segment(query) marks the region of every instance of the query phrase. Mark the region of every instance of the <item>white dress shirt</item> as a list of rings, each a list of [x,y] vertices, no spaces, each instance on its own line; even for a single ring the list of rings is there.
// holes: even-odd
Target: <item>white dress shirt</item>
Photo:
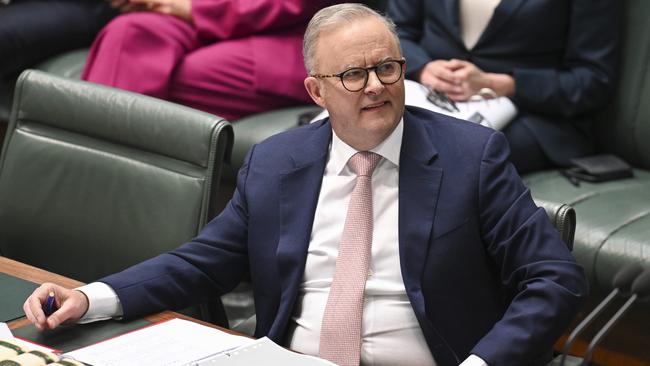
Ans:
[[[361,365],[436,365],[427,345],[406,293],[400,267],[398,237],[398,197],[399,163],[404,121],[400,121],[394,132],[372,151],[379,154],[384,158],[375,169],[372,178],[374,228],[370,268],[366,285],[362,325],[362,342]],[[342,234],[349,200],[356,181],[356,174],[347,166],[347,162],[357,151],[342,141],[334,133],[316,210],[308,251],[304,276],[300,285],[294,313],[288,327],[288,347],[305,354],[318,355],[321,323],[335,268],[339,242]],[[88,322],[122,315],[122,310],[116,295],[108,285],[101,283],[94,283],[80,288],[90,299],[89,312],[79,321]],[[487,366],[486,362],[472,354],[460,366]]]

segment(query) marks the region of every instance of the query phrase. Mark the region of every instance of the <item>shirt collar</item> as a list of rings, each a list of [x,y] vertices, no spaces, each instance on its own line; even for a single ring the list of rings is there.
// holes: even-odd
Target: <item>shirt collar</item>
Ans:
[[[392,133],[376,147],[370,150],[382,156],[386,160],[399,167],[400,154],[403,134],[403,117]],[[346,166],[349,159],[359,151],[344,142],[332,130],[332,141],[330,149],[329,162],[333,172],[337,175],[341,173]]]

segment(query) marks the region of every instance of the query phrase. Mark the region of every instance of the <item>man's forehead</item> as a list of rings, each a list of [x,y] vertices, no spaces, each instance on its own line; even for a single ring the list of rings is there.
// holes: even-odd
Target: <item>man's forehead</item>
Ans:
[[[358,24],[350,24],[346,27],[341,27],[330,30],[321,35],[319,45],[320,62],[341,67],[373,66],[382,61],[389,59],[396,59],[401,57],[398,45],[392,34],[382,23],[375,24],[376,31],[369,31]]]

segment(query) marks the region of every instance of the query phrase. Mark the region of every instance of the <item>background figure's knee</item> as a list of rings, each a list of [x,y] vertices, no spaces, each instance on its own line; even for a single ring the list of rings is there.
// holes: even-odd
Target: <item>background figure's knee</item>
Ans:
[[[507,137],[510,147],[510,160],[515,166],[520,175],[545,169],[552,165],[550,161],[544,152],[534,134],[526,127],[522,121],[515,120],[502,131]]]
[[[181,40],[192,38],[192,29],[191,25],[173,16],[150,12],[138,12],[120,15],[107,24],[101,32],[102,37],[115,37],[124,38],[130,42],[164,41],[177,43]]]

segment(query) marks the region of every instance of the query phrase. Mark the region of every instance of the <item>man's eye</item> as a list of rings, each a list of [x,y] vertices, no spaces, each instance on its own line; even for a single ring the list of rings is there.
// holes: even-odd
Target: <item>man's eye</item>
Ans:
[[[343,74],[343,78],[347,80],[359,80],[364,78],[365,76],[365,70],[361,69],[350,69]]]
[[[377,73],[385,75],[390,75],[394,73],[397,69],[396,62],[387,62],[377,66]]]

